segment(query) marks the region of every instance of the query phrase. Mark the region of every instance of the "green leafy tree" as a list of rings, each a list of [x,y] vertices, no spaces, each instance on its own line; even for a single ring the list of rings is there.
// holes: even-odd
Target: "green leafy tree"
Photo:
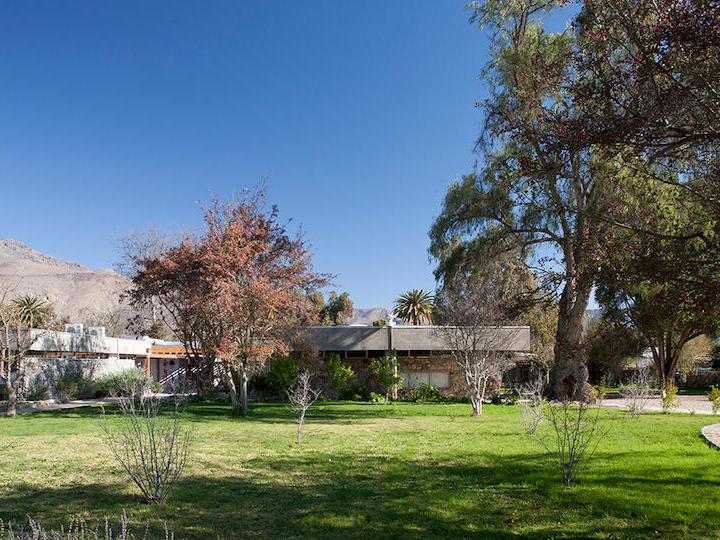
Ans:
[[[663,385],[671,383],[682,359],[682,350],[689,343],[703,334],[714,335],[720,330],[720,305],[716,300],[720,292],[720,266],[714,263],[715,255],[708,250],[708,245],[702,237],[683,237],[682,231],[692,229],[697,222],[708,218],[706,208],[683,197],[681,189],[670,183],[664,183],[642,177],[635,177],[614,189],[614,196],[625,200],[625,205],[618,205],[618,220],[624,223],[639,224],[653,234],[638,234],[631,228],[612,227],[606,236],[608,248],[597,279],[597,300],[603,307],[606,317],[636,330],[642,337],[645,345],[651,349],[659,381]],[[689,267],[681,264],[669,265],[668,261],[680,259],[690,257],[695,262]],[[704,261],[702,273],[698,275],[692,268],[700,266]]]
[[[397,357],[395,351],[388,351],[383,358],[373,360],[370,364],[369,368],[371,373],[378,383],[386,391],[386,400],[389,400],[391,394],[402,381],[402,377],[397,372]]]
[[[319,314],[319,321],[321,325],[327,326],[344,325],[354,312],[354,306],[348,292],[344,292],[339,295],[334,291],[330,292],[326,301],[321,293],[318,291],[311,294],[311,301],[317,306],[317,310]]]
[[[552,379],[554,393],[559,397],[591,399],[592,389],[589,385],[583,345],[583,319],[588,305],[600,254],[598,238],[599,218],[606,211],[602,195],[604,185],[617,173],[607,159],[583,144],[577,133],[561,129],[582,113],[582,105],[576,102],[567,87],[576,79],[572,61],[576,38],[571,27],[556,33],[545,32],[539,15],[565,2],[509,2],[490,1],[473,4],[473,21],[493,32],[491,59],[485,71],[491,96],[481,104],[487,120],[478,145],[483,154],[483,167],[468,174],[450,186],[440,215],[431,229],[431,254],[440,262],[439,271],[447,271],[447,263],[463,259],[463,254],[471,250],[486,258],[511,249],[535,250],[534,264],[544,285],[556,291],[558,312]]]
[[[339,353],[332,353],[327,362],[327,369],[330,376],[330,386],[334,391],[339,393],[346,389],[350,381],[354,376],[355,374],[352,368],[341,360]]]
[[[415,325],[428,324],[432,324],[434,305],[434,295],[430,292],[419,289],[412,289],[398,296],[395,302],[394,312],[402,321]]]
[[[267,381],[271,389],[276,392],[285,393],[296,383],[300,374],[300,370],[295,360],[288,356],[278,355],[274,355],[271,359],[271,366],[267,373]]]

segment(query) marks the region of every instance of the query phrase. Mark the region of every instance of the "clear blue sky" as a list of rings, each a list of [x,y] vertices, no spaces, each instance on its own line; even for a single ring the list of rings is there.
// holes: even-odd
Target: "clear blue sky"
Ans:
[[[118,259],[117,239],[131,231],[153,226],[171,232],[194,230],[201,224],[198,204],[216,194],[225,198],[266,177],[270,200],[278,205],[283,216],[302,226],[314,252],[317,270],[336,274],[337,289],[349,291],[357,307],[388,306],[397,294],[409,288],[433,288],[432,267],[427,255],[427,232],[450,181],[471,168],[482,116],[473,105],[485,92],[479,73],[487,57],[488,37],[467,23],[465,0],[347,1],[111,1],[33,2],[2,3],[0,18],[0,237],[14,238],[51,255],[99,268],[112,266]]]

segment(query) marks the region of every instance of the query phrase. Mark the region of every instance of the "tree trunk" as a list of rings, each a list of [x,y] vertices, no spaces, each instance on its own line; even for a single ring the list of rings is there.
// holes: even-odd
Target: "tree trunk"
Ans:
[[[299,420],[297,436],[297,446],[300,447],[301,445],[301,440],[303,432],[305,415],[305,411],[302,411]]]
[[[397,380],[398,374],[398,368],[397,355],[393,359],[393,371],[394,379]],[[396,401],[398,398],[398,384],[394,383],[392,386],[392,390],[391,395],[392,399]]]
[[[592,387],[588,384],[588,372],[583,346],[583,324],[593,282],[589,281],[576,286],[571,282],[567,282],[563,289],[559,305],[558,322],[554,352],[555,361],[551,373],[551,381],[553,393],[556,398],[562,400],[568,400],[593,401]]]
[[[247,371],[241,367],[239,368],[230,368],[230,372],[234,389],[234,397],[231,392],[232,413],[235,415],[247,416],[249,408],[248,407],[248,380]]]
[[[482,416],[483,412],[483,403],[481,398],[479,398],[475,397],[471,399],[473,411],[473,416]]]
[[[240,372],[241,385],[240,388],[240,406],[241,412],[243,416],[247,416],[249,411],[248,400],[248,378],[246,370],[242,369]]]
[[[17,403],[17,393],[15,388],[12,384],[8,378],[5,382],[5,388],[8,399],[7,409],[6,414],[7,417],[13,417],[16,415]]]
[[[228,389],[231,401],[232,413],[235,414],[239,409],[237,387],[236,383],[237,377],[236,370],[233,368],[228,366],[227,371],[227,377],[226,382]]]
[[[681,352],[684,345],[689,340],[685,337],[689,334],[683,334],[677,343],[673,343],[673,334],[671,330],[657,337],[658,345],[651,347],[659,385],[662,387],[669,383],[674,383]]]

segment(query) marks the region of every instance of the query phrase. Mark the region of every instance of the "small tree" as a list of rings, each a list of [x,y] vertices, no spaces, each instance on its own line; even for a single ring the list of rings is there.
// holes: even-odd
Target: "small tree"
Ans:
[[[291,408],[298,416],[298,429],[296,437],[296,444],[300,447],[304,429],[306,412],[311,407],[321,394],[321,389],[313,386],[312,381],[312,374],[308,371],[304,370],[300,374],[295,384],[287,393]]]
[[[118,403],[121,413],[119,425],[115,427],[105,416],[102,425],[106,440],[113,455],[140,490],[148,502],[158,504],[164,501],[180,477],[186,465],[191,434],[189,429],[183,425],[181,414],[185,404],[182,389],[176,389],[174,406],[169,412],[169,418],[162,418],[161,413],[162,400],[158,396],[149,393],[143,381],[130,384],[123,391]]]
[[[383,389],[385,389],[386,394],[385,398],[388,402],[392,394],[396,398],[397,386],[403,381],[402,376],[398,375],[397,370],[397,357],[395,351],[387,351],[385,355],[382,359],[376,359],[371,362],[369,367],[372,374]]]
[[[555,456],[555,460],[560,472],[562,483],[568,487],[573,485],[582,469],[593,455],[600,441],[606,433],[599,429],[599,409],[592,409],[583,401],[576,404],[567,401],[546,408],[548,421],[552,429],[552,436],[548,439],[543,439],[544,446]]]
[[[330,386],[334,391],[339,393],[343,391],[355,374],[351,366],[344,363],[341,359],[339,353],[332,353],[327,362],[327,369],[330,376]]]
[[[34,344],[44,336],[47,331],[34,329],[37,317],[42,316],[43,322],[50,323],[47,318],[52,311],[51,306],[44,302],[28,302],[34,297],[27,297],[10,299],[12,288],[7,287],[0,289],[0,380],[3,384],[4,392],[7,397],[7,404],[6,417],[14,417],[17,411],[18,395],[25,380],[25,360],[28,352]]]
[[[651,384],[652,378],[649,370],[646,366],[637,369],[626,383],[621,385],[620,392],[621,396],[627,400],[627,410],[632,418],[639,418],[646,406],[651,396]]]

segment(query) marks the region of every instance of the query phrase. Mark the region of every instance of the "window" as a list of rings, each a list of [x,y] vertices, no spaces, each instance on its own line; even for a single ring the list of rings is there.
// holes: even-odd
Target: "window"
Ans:
[[[418,388],[425,384],[429,384],[437,388],[449,388],[449,372],[435,372],[407,371],[405,372],[401,372],[403,379],[403,386],[406,388]]]
[[[449,372],[429,372],[429,380],[431,385],[437,388],[449,388]]]

